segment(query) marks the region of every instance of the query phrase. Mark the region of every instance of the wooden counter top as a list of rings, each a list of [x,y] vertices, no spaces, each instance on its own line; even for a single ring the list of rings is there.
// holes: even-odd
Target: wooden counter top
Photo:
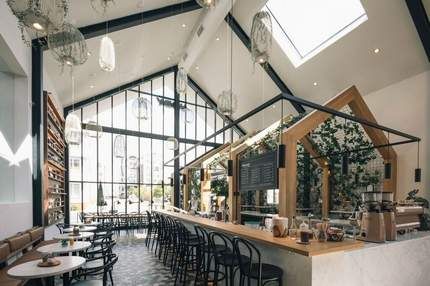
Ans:
[[[194,224],[198,224],[206,228],[226,233],[232,235],[236,235],[241,237],[259,242],[307,256],[315,256],[340,251],[350,250],[360,248],[364,246],[364,242],[346,239],[341,242],[330,242],[320,243],[316,241],[312,241],[310,245],[303,245],[297,244],[292,238],[281,238],[273,237],[272,233],[255,229],[242,225],[235,225],[231,223],[226,223],[189,215],[169,211],[157,210],[156,212],[163,214]]]

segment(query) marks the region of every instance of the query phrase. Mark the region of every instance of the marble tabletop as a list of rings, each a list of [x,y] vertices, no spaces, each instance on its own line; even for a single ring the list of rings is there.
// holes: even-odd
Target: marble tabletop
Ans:
[[[79,226],[79,231],[86,232],[92,232],[98,229],[96,228],[98,227],[92,226],[88,226],[83,225]],[[65,233],[69,233],[73,232],[73,227],[68,227],[70,228],[64,228],[63,231]]]
[[[62,246],[60,242],[52,244],[50,244],[37,248],[37,251],[42,253],[55,254],[61,254],[74,252],[78,252],[86,249],[90,247],[91,243],[90,242],[82,241],[76,241],[72,247],[69,242],[66,246]]]
[[[94,233],[90,232],[80,232],[79,235],[72,235],[72,233],[60,234],[55,236],[54,238],[55,240],[72,239],[77,240],[89,238],[94,236]]]
[[[102,224],[101,222],[93,221],[91,222],[85,223],[81,222],[75,223],[70,223],[70,225],[75,226],[75,225],[78,226],[97,226]]]
[[[56,259],[61,261],[61,264],[51,267],[38,267],[37,264],[42,260],[40,259],[34,260],[17,265],[9,269],[7,273],[10,277],[20,279],[30,279],[50,277],[70,272],[79,268],[86,262],[85,258],[78,256],[62,256],[60,257],[56,257]]]

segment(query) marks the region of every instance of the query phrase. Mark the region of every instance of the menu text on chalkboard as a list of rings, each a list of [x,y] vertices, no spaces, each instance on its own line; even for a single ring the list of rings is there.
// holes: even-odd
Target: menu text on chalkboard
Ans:
[[[250,158],[239,160],[239,191],[263,190],[274,189],[278,189],[278,180],[277,157],[277,151],[271,151],[263,154],[254,156]]]

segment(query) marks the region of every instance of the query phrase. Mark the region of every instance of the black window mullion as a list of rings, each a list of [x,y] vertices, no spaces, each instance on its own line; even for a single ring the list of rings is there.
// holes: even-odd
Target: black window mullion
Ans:
[[[127,169],[127,163],[128,158],[126,157],[128,156],[127,149],[128,141],[128,137],[129,136],[125,135],[125,149],[124,158],[125,156],[124,163],[124,167],[125,179],[124,177],[125,183],[125,212],[127,215],[128,211],[128,204],[127,206],[128,200],[128,184]],[[125,128],[127,131],[127,91],[126,89],[124,93],[125,105]]]

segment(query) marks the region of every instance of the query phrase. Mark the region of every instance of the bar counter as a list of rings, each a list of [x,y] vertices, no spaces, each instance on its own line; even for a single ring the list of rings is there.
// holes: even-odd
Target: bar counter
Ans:
[[[235,225],[168,211],[157,211],[160,213],[171,216],[181,221],[192,231],[193,225],[198,224],[208,229],[226,233],[227,235],[240,236],[252,241],[260,251],[262,256],[262,262],[276,265],[282,268],[284,272],[283,286],[370,286],[379,285],[402,286],[408,285],[419,286],[427,286],[430,280],[430,232],[419,232],[414,234],[399,236],[398,241],[383,243],[379,244],[348,240],[339,243],[331,242],[319,243],[314,241],[309,245],[299,245],[294,240],[287,238],[274,238],[271,233],[241,225]]]
[[[242,225],[237,225],[230,223],[221,222],[195,216],[168,211],[158,210],[158,212],[192,224],[198,224],[208,229],[218,231],[229,234],[233,236],[238,236],[289,251],[306,256],[313,256],[335,252],[355,249],[363,247],[365,244],[361,241],[357,241],[346,239],[341,242],[326,242],[322,243],[312,240],[310,245],[305,245],[297,244],[296,241],[288,237],[284,238],[273,237],[272,233],[270,232],[255,229]]]

